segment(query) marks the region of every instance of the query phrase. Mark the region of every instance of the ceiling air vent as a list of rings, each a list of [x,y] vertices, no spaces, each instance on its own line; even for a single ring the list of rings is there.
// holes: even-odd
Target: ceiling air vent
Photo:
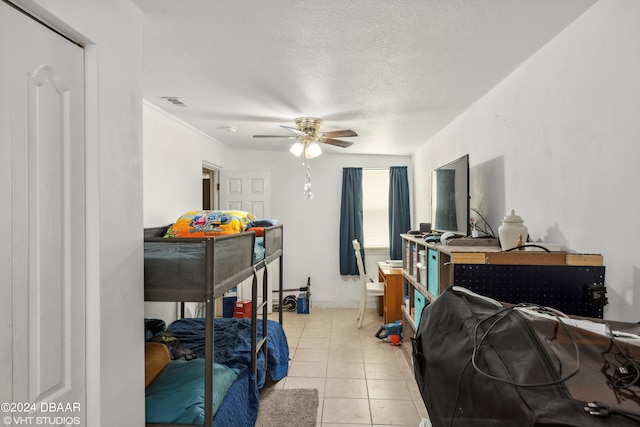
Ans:
[[[173,106],[180,107],[185,107],[189,106],[177,97],[161,97],[161,99],[168,103],[172,104]]]

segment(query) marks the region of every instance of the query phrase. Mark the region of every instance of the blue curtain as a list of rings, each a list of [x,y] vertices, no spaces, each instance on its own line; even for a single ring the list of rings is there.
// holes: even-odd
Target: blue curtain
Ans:
[[[409,193],[408,186],[407,167],[390,167],[389,192],[389,227],[390,259],[397,260],[402,258],[402,242],[400,234],[408,232],[411,228],[409,206]]]
[[[352,243],[353,238],[358,240],[364,249],[363,234],[363,218],[362,195],[362,168],[343,168],[342,190],[340,224],[340,246],[339,250],[340,262],[340,275],[358,275],[358,270]],[[363,261],[364,264],[364,253],[362,253]]]

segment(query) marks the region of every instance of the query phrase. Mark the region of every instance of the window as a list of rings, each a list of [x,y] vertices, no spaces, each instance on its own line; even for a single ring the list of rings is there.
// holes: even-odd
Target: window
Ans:
[[[389,192],[389,169],[363,169],[362,173],[363,203],[363,214],[364,244],[366,249],[389,249],[389,210],[388,206]]]

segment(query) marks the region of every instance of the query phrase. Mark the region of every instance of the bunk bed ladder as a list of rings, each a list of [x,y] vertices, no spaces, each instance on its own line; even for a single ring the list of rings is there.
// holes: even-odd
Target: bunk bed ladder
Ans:
[[[205,287],[206,291],[205,302],[206,306],[205,311],[205,361],[214,361],[214,320],[215,314],[214,291],[214,273],[213,268],[215,239],[208,239],[206,242],[207,247],[206,254]],[[205,363],[205,378],[204,427],[213,427],[213,387],[214,363]]]
[[[279,311],[279,323],[283,326],[283,308],[282,310],[283,304],[283,273],[284,275],[283,266],[283,255],[281,251],[279,258],[279,294],[278,299],[279,299],[278,303]]]
[[[252,331],[252,344],[251,367],[254,375],[257,379],[257,356],[259,351],[263,351],[266,368],[267,354],[267,347],[266,343],[268,334],[267,332],[268,312],[267,308],[268,274],[268,269],[265,261],[262,261],[254,266],[252,286],[252,297],[253,301],[252,308]],[[258,286],[257,271],[260,267],[263,269],[262,291],[263,299],[262,303],[258,306]],[[261,316],[262,336],[259,342],[257,338],[258,312],[260,311]]]

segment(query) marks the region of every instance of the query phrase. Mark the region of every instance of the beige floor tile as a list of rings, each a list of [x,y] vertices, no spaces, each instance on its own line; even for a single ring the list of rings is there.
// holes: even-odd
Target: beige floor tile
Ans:
[[[394,351],[384,347],[371,347],[367,348],[362,349],[365,363],[375,363],[390,364],[397,365],[398,360],[397,359]]]
[[[327,373],[327,362],[300,362],[292,361],[290,365],[288,376],[297,377],[326,377]]]
[[[389,424],[375,424],[374,427],[415,427],[417,426],[413,424],[409,425],[401,425],[397,424],[393,425]]]
[[[318,326],[319,327],[310,327],[305,325],[304,329],[302,331],[301,337],[313,337],[329,339],[331,335],[331,330],[330,328]]]
[[[329,349],[329,341],[327,338],[315,337],[301,337],[298,342],[297,348],[325,349]]]
[[[284,388],[316,388],[319,394],[319,404],[317,421],[318,427],[352,427],[417,426],[421,419],[428,416],[412,372],[402,348],[394,346],[375,337],[376,333],[384,321],[372,307],[366,311],[363,328],[357,328],[356,309],[316,309],[312,307],[311,314],[305,315],[288,312],[283,313],[285,330],[288,338],[291,358],[289,375],[271,387]],[[278,313],[274,313],[268,317],[277,321]]]
[[[289,365],[293,359],[294,359],[297,348],[291,348],[290,346],[289,351],[289,357],[288,355],[289,361]]]
[[[375,425],[379,424],[398,425],[409,425],[418,426],[421,419],[412,400],[405,400],[370,399],[372,422]]]
[[[365,378],[364,364],[360,363],[356,363],[335,361],[328,361],[327,373],[327,377],[336,378]]]
[[[358,349],[358,350],[339,348],[335,349],[330,349],[328,356],[328,360],[332,362],[343,362],[358,363],[362,364],[364,362],[363,357],[362,351]]]
[[[357,424],[329,423],[321,423],[321,425],[317,427],[371,427],[371,424]],[[377,427],[379,426],[374,426]]]
[[[347,348],[356,348],[360,351],[362,348],[360,338],[357,336],[341,336],[343,335],[338,336],[332,335],[329,340],[330,344],[330,348],[334,349]]]
[[[413,400],[412,394],[408,387],[407,381],[403,380],[375,379],[367,379],[367,383],[369,398],[374,399],[405,400]]]
[[[290,352],[298,347],[300,337],[289,337],[287,334],[287,341],[289,348]]]
[[[337,353],[349,353],[354,356],[349,359],[357,358],[357,361],[362,362],[363,360],[364,354],[362,350],[358,344],[357,340],[353,342],[346,345],[340,345],[332,343],[329,348],[330,354]]]
[[[327,362],[328,358],[329,350],[327,349],[300,348],[299,348],[298,348],[292,358],[293,361],[319,362]]]
[[[365,374],[367,379],[394,379],[401,380],[405,379],[403,370],[398,366],[398,363],[367,363],[365,359],[364,370],[365,368]]]
[[[410,391],[413,400],[416,405],[420,418],[428,418],[428,414],[418,387],[416,382],[415,381],[407,381],[409,391]]]
[[[304,324],[305,328],[316,329],[330,329],[333,321],[331,315],[321,315],[316,313],[311,316],[308,316]]]
[[[339,319],[348,319],[355,318],[357,315],[357,310],[356,308],[350,309],[346,308],[344,309],[327,309],[332,311],[334,320]]]
[[[286,330],[290,327],[297,328],[301,328],[304,326],[305,322],[304,318],[300,316],[297,316],[293,313],[284,313],[283,320],[283,326]],[[277,321],[278,319],[277,312],[272,315],[268,317]]]
[[[357,328],[357,321],[354,315],[353,317],[341,318],[336,318],[332,323],[332,330],[341,334],[346,334],[359,335],[361,329]]]
[[[287,325],[286,322],[283,326],[283,328],[288,339],[295,337],[300,337],[302,333],[303,327],[303,325]]]
[[[361,338],[360,334],[356,331],[343,331],[339,329],[331,329],[331,341],[343,340],[346,342],[359,342]]]
[[[325,397],[332,398],[336,397],[343,398],[368,398],[367,382],[363,379],[351,378],[326,378]]]
[[[369,399],[363,399],[329,398],[325,397],[323,407],[322,422],[335,423],[340,423],[371,424],[371,416],[369,408]]]

